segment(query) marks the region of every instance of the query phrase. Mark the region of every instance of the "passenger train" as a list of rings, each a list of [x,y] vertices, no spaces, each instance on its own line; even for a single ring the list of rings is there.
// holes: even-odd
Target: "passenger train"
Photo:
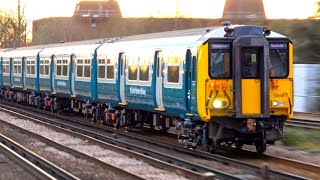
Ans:
[[[129,129],[133,127],[141,127],[149,124],[152,128],[157,127],[164,132],[171,127],[176,127],[179,133],[178,138],[186,147],[195,148],[200,145],[208,147],[211,152],[215,152],[220,144],[233,145],[240,150],[244,144],[255,145],[257,152],[262,154],[266,149],[267,145],[283,138],[283,131],[284,121],[292,117],[293,113],[293,44],[287,37],[259,26],[235,25],[225,22],[222,26],[175,31],[138,35],[125,37],[25,47],[9,50],[1,50],[0,77],[1,95],[5,100],[31,104],[40,108],[55,112],[70,111],[76,111],[97,121],[106,124],[111,123],[116,127],[124,126]]]

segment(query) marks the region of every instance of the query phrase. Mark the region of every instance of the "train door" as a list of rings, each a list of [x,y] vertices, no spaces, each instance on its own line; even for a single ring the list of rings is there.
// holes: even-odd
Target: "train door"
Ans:
[[[50,71],[50,77],[51,83],[50,81],[51,87],[51,91],[54,92],[55,92],[55,80],[54,82],[55,78],[55,72],[56,66],[55,68],[56,56],[54,55],[51,56]]]
[[[235,50],[233,60],[234,63],[233,68],[233,73],[235,93],[235,106],[236,116],[239,118],[252,117],[256,117],[265,118],[269,117],[269,76],[268,72],[269,62],[268,58],[269,48],[269,44],[267,40],[263,37],[243,37],[235,40],[234,47],[235,45]]]
[[[119,57],[118,69],[120,69],[120,73],[119,78],[120,78],[119,83],[119,90],[120,96],[119,94],[120,99],[120,103],[121,105],[125,105],[127,104],[125,98],[125,81],[126,75],[125,71],[126,67],[126,58],[125,53],[121,53],[120,52]]]
[[[163,64],[164,59],[163,54],[161,51],[157,51],[156,54],[155,62],[154,64],[156,69],[155,70],[156,74],[155,83],[154,89],[155,87],[155,96],[156,100],[157,110],[164,110],[162,94],[163,86],[162,88],[163,82]]]
[[[24,57],[22,59],[22,72],[21,70],[22,76],[22,85],[23,89],[26,89],[26,75],[27,67],[26,69],[27,60],[26,59],[28,58]]]
[[[192,79],[192,58],[191,51],[189,50],[187,50],[186,57],[186,74],[185,72],[186,80],[185,86],[186,90],[186,103],[187,111],[190,112],[191,108],[191,87],[192,81],[191,83]]]
[[[70,85],[71,89],[70,91],[72,92],[70,92],[72,96],[76,96],[75,86],[75,82],[76,66],[76,55],[74,54],[73,53],[70,57],[70,73],[71,71],[70,76]]]

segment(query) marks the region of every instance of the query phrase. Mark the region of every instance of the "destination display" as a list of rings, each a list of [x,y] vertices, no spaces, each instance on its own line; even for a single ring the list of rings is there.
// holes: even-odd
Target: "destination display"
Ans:
[[[217,44],[211,44],[210,48],[211,46],[211,49],[220,49],[218,50],[225,49],[229,49],[230,48],[230,44],[224,44],[221,43]]]
[[[287,49],[287,43],[270,43],[270,49]]]

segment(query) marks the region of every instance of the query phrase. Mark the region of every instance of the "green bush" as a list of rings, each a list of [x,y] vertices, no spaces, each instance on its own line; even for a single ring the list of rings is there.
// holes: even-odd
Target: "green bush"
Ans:
[[[280,141],[280,145],[281,144],[285,146],[295,147],[310,151],[320,151],[320,131],[314,130],[305,129],[299,128],[290,128],[286,127],[284,130],[284,136],[287,137]]]

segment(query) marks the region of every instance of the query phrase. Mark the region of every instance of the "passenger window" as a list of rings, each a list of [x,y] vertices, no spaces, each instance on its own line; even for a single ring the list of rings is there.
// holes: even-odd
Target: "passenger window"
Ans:
[[[77,65],[77,77],[82,77],[83,75],[83,65]]]
[[[149,79],[149,59],[145,58],[147,59],[142,60],[140,59],[139,73],[139,77],[140,81],[148,81]]]
[[[21,60],[14,60],[13,71],[14,74],[21,74]]]
[[[68,67],[69,69],[68,59],[57,59],[56,74],[57,76],[64,77],[68,77]],[[47,62],[49,66],[49,61],[47,61]]]
[[[128,75],[129,76],[128,79],[131,80],[137,80],[138,73],[137,68],[138,68],[137,63],[139,61],[139,57],[137,58],[129,58],[128,67],[128,72],[129,70]]]
[[[99,74],[98,78],[104,79],[105,77],[105,66],[99,66],[98,72],[99,70]]]
[[[105,78],[110,79],[114,79],[114,71],[115,65],[114,61],[111,61],[113,60],[109,58],[108,60],[107,58],[107,77]]]
[[[77,68],[76,67],[77,74],[77,78],[90,78],[91,72],[91,60],[89,59],[77,59],[77,66],[76,64]]]
[[[114,79],[114,65],[107,65],[107,79]]]
[[[3,60],[3,73],[10,73],[10,60]]]
[[[47,75],[48,77],[49,73],[49,62],[51,62],[47,59],[43,59],[41,60],[40,61],[40,75]]]
[[[89,78],[90,76],[90,66],[86,65],[84,71],[84,77]]]
[[[167,76],[167,82],[172,83],[179,83],[179,73],[180,67],[179,65],[180,61],[179,57],[169,57],[168,59]]]

